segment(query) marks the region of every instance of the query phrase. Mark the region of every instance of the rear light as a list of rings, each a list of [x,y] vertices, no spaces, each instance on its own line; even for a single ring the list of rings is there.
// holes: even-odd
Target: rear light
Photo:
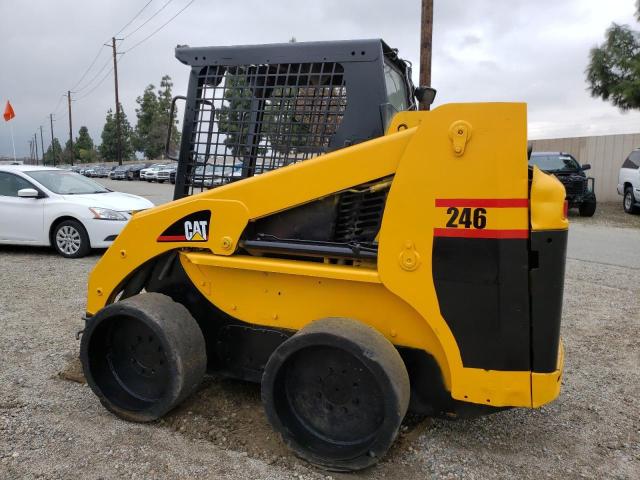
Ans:
[[[563,219],[565,219],[565,221],[568,217],[568,201],[566,200],[564,201],[563,210]]]

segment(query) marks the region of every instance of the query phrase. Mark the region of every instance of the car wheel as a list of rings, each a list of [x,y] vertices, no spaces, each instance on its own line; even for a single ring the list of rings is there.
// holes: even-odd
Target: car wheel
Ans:
[[[637,212],[637,207],[635,207],[635,199],[632,187],[626,187],[624,192],[623,201],[623,207],[625,212],[631,214]]]
[[[82,224],[75,220],[66,220],[57,225],[53,233],[53,246],[59,254],[66,258],[79,258],[87,255],[91,249],[88,235]]]
[[[596,200],[594,195],[594,197],[584,201],[579,205],[579,213],[581,217],[592,217],[595,213],[597,204]]]

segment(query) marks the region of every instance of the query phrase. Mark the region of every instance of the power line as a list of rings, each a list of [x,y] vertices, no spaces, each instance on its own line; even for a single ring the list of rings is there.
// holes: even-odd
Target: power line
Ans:
[[[97,88],[101,86],[104,82],[110,75],[113,71],[113,66],[91,90],[80,97],[76,98],[75,101],[78,101],[83,99],[87,97],[93,93]]]
[[[191,0],[187,5],[180,10],[166,22],[163,24],[149,35],[131,47],[123,53],[127,53],[131,51],[144,42],[153,36],[161,30],[172,21],[192,4],[196,0]]]
[[[82,91],[87,89],[100,75],[104,70],[110,63],[111,59],[109,57],[107,60],[100,69],[86,84],[86,85],[81,88],[76,90],[72,90],[75,94],[82,92]]]
[[[162,5],[162,7],[153,14],[144,22],[140,25],[134,30],[125,36],[124,39],[125,39],[137,32],[151,20],[166,8],[173,0],[169,0]]]
[[[103,51],[103,46],[101,46],[98,51],[91,63],[76,83],[71,89],[72,91],[76,91],[76,89],[81,83],[86,76],[95,64]],[[124,25],[116,35],[117,36],[133,22],[146,8],[149,5],[153,2],[153,0],[149,0],[131,19],[128,23]],[[85,90],[91,81],[84,87],[78,90],[79,91]],[[100,74],[98,73],[94,78]],[[101,71],[105,68],[103,67]]]
[[[153,0],[149,0],[135,15],[132,19],[119,30],[115,35],[116,36],[117,36],[125,30],[141,13],[145,10],[148,5],[152,3]]]
[[[60,96],[57,104],[53,111],[54,114],[57,113],[61,105],[62,99],[67,95],[65,94],[61,94],[61,96]],[[48,118],[47,116],[46,118]]]
[[[95,64],[98,59],[103,51],[104,51],[102,46],[101,46],[93,60],[89,66],[85,71],[78,81],[70,90],[75,91],[78,86],[83,80]]]

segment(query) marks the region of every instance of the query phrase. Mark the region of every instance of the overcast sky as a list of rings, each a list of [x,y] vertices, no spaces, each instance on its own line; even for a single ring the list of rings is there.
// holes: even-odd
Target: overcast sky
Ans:
[[[620,113],[616,108],[587,94],[584,74],[590,48],[602,42],[605,30],[612,22],[634,24],[634,0],[435,0],[432,81],[438,92],[436,104],[472,101],[528,101],[530,138],[640,132],[640,113]],[[110,48],[100,47],[135,16],[149,0],[1,0],[2,42],[0,49],[0,105],[10,99],[17,116],[12,122],[18,156],[29,154],[28,140],[42,124],[46,149],[51,140],[48,113],[55,113],[54,132],[64,145],[69,135],[65,91],[77,90],[73,107],[74,138],[81,124],[88,126],[91,135],[98,144],[107,109],[114,106],[113,75],[104,76],[109,70]],[[293,36],[302,41],[382,37],[415,65],[416,80],[419,55],[420,0],[324,0],[320,2],[285,0],[197,0],[157,34],[122,56],[118,66],[121,103],[131,123],[135,123],[135,99],[150,82],[158,85],[163,74],[169,74],[174,80],[174,94],[186,93],[188,69],[173,57],[176,44],[199,46],[283,42]],[[138,18],[120,34],[119,51],[126,52],[186,6],[190,0],[153,0]],[[9,122],[0,121],[0,156],[12,156]],[[133,31],[164,6],[158,14],[137,31]],[[79,81],[99,51],[93,68]]]

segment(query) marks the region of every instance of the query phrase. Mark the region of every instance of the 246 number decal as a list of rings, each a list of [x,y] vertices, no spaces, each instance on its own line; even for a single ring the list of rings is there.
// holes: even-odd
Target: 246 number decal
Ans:
[[[447,212],[450,217],[446,225],[448,228],[458,228],[460,225],[467,229],[472,227],[476,229],[485,229],[487,221],[486,216],[486,208],[466,208],[448,207]]]

